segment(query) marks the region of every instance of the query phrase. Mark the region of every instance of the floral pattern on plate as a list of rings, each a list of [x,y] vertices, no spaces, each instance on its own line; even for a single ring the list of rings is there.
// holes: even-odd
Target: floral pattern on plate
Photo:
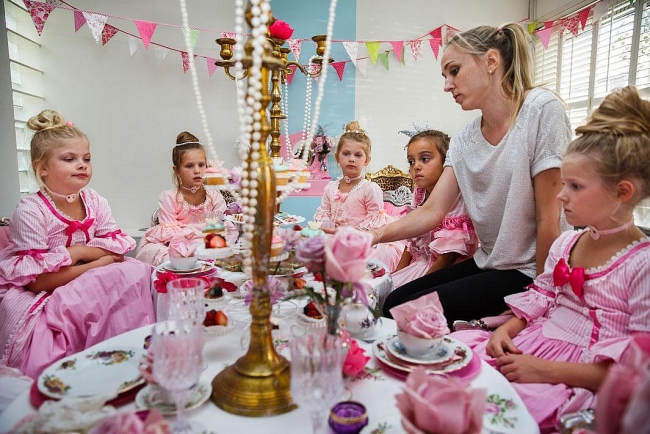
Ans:
[[[452,358],[455,354],[449,342],[443,340],[438,348],[423,356],[415,356],[409,355],[397,336],[388,340],[386,347],[387,351],[396,357],[409,363],[420,364],[431,364],[444,362]]]
[[[155,409],[163,415],[172,415],[177,414],[176,405],[172,403],[167,403],[161,402],[158,398],[158,389],[149,385],[140,390],[136,396],[135,400],[137,408]],[[200,407],[210,397],[212,390],[210,383],[204,382],[199,382],[192,390],[187,403],[185,407],[185,411],[191,410]]]
[[[102,364],[107,365],[122,363],[128,360],[134,356],[135,352],[132,350],[127,351],[123,350],[114,350],[112,351],[100,351],[86,355],[86,359],[93,360],[99,360]]]

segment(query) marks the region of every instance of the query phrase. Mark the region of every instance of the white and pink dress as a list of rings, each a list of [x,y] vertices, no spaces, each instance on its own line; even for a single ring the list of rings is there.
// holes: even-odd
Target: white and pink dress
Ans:
[[[584,363],[608,361],[618,362],[634,335],[650,335],[650,238],[646,237],[627,246],[603,266],[584,270],[578,267],[572,268],[568,265],[572,248],[585,231],[566,231],[551,246],[544,270],[529,287],[528,291],[507,296],[505,300],[517,317],[525,319],[528,325],[512,340],[523,353],[554,361]],[[512,383],[541,428],[551,428],[557,424],[559,416],[595,406],[596,395],[591,391],[563,384],[531,383]],[[469,330],[452,333],[456,337],[466,342],[487,362],[494,365],[496,361],[487,355],[485,350],[490,334],[484,331]]]
[[[319,222],[332,222],[337,226],[351,226],[357,229],[365,231],[377,228],[395,220],[396,219],[386,213],[383,206],[383,192],[377,183],[363,179],[347,193],[340,192],[338,188],[340,180],[329,182],[325,187],[321,203],[316,212],[313,219]],[[405,246],[404,242],[398,241],[389,243],[380,243],[376,248],[373,257],[381,261],[392,271],[397,267]]]
[[[395,289],[409,282],[425,275],[440,255],[447,253],[458,253],[459,255],[455,263],[471,258],[478,247],[478,239],[472,222],[467,213],[466,206],[460,194],[456,201],[441,223],[433,231],[409,240],[407,249],[411,256],[411,263],[404,268],[391,274]],[[422,188],[416,188],[414,193],[412,210],[422,205],[426,198],[426,191]]]
[[[148,229],[145,233],[138,247],[135,258],[156,267],[168,259],[168,249],[169,243],[174,237],[181,236],[198,243],[202,237],[201,229],[205,222],[206,216],[216,217],[217,213],[223,213],[227,208],[226,202],[218,190],[206,190],[206,199],[202,204],[196,205],[189,204],[175,188],[162,192],[159,197],[158,210],[159,224]],[[230,243],[234,242],[238,233],[235,225],[226,221],[227,238]]]
[[[151,266],[127,257],[124,261],[92,269],[50,292],[43,291],[37,294],[26,290],[24,286],[34,281],[39,274],[58,271],[61,267],[73,265],[67,247],[77,245],[101,248],[122,255],[133,249],[136,242],[117,227],[106,200],[89,188],[79,193],[87,214],[82,221],[75,220],[58,211],[51,199],[42,192],[28,195],[19,203],[10,222],[10,244],[0,251],[0,364],[18,368],[27,375],[35,379],[42,370],[55,361],[119,334],[155,322],[153,307],[150,291],[151,283]]]

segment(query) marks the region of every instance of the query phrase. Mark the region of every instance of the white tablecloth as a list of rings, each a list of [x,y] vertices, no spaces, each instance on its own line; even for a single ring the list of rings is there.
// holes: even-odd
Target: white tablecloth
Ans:
[[[400,392],[404,383],[381,369],[378,361],[373,358],[368,364],[365,377],[353,380],[346,380],[346,394],[343,398],[359,401],[367,407],[369,423],[362,433],[369,434],[382,427],[381,433],[402,433],[401,416],[395,405],[395,395]],[[187,413],[189,418],[199,421],[210,431],[218,434],[229,433],[310,433],[310,412],[299,408],[289,413],[270,417],[254,418],[233,415],[222,410],[208,400],[204,405]],[[496,370],[482,361],[481,372],[471,382],[471,387],[486,387],[489,395],[496,394],[500,398],[513,401],[514,405],[497,417],[492,413],[486,413],[484,420],[484,433],[515,433],[519,434],[538,433],[538,427],[510,383]],[[241,346],[242,336],[248,332],[244,324],[238,323],[232,333],[219,337],[208,337],[204,351],[207,367],[201,376],[201,381],[210,382],[226,366],[245,353]],[[29,392],[25,391],[0,416],[0,432],[8,432],[17,421],[35,411],[29,401]],[[141,346],[146,336],[150,334],[151,326],[146,326],[110,339],[93,347],[90,351],[104,347]],[[382,319],[371,337],[395,333],[395,324],[393,320]],[[284,343],[277,346],[282,355],[289,357],[288,345]],[[120,407],[120,411],[137,409],[134,402]],[[371,344],[360,341],[367,354],[372,355]]]

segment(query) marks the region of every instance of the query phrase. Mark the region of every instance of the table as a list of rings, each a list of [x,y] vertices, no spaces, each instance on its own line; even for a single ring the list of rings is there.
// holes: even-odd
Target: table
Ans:
[[[403,433],[400,420],[401,416],[395,404],[395,395],[401,392],[404,383],[381,369],[378,361],[373,358],[368,363],[365,377],[353,380],[346,380],[346,390],[344,398],[359,401],[367,407],[369,424],[361,433]],[[257,432],[274,433],[310,433],[310,416],[308,411],[299,408],[286,414],[261,418],[252,418],[234,415],[223,411],[210,401],[200,407],[187,413],[188,418],[201,422],[209,431],[216,433]],[[471,382],[471,387],[486,387],[489,394],[498,394],[500,398],[511,399],[515,407],[502,414],[503,418],[512,421],[515,427],[508,427],[504,420],[493,425],[486,422],[495,414],[487,411],[484,420],[484,434],[521,433],[539,433],[538,427],[510,383],[497,371],[482,361],[481,371]],[[226,366],[232,363],[245,352],[241,345],[241,339],[245,329],[244,324],[236,324],[233,332],[225,336],[207,338],[204,353],[207,367],[199,380],[210,382]],[[35,411],[29,401],[29,391],[24,391],[5,411],[0,426],[0,432],[8,430],[19,420]],[[110,347],[141,346],[146,336],[150,334],[152,326],[145,326],[110,339],[94,346],[91,350]],[[374,333],[383,335],[395,332],[396,328],[394,321],[383,318]],[[278,351],[289,359],[289,351],[287,342],[279,342]],[[358,341],[368,354],[372,354],[370,342]],[[129,403],[119,409],[131,411],[136,409],[135,403]]]

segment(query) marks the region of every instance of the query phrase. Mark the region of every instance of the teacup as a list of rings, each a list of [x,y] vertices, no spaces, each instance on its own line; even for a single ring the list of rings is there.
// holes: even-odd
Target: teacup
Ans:
[[[404,347],[408,355],[415,357],[420,357],[431,353],[437,349],[441,344],[443,340],[443,337],[433,338],[423,338],[414,336],[398,329],[397,333],[399,341]]]
[[[149,383],[149,386],[152,390],[151,399],[152,397],[152,402],[156,403],[167,404],[175,404],[174,396],[173,396],[172,392],[159,386],[158,384],[153,383]]]
[[[169,259],[171,264],[174,269],[181,271],[189,270],[195,268],[197,264],[198,259],[195,257],[170,257]]]

